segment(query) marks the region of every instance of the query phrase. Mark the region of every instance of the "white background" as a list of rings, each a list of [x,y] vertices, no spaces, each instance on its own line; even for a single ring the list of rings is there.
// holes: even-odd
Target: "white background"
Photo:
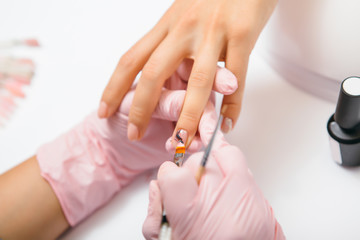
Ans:
[[[106,1],[51,1],[39,0],[35,1],[3,0],[0,4],[0,38],[5,39],[29,37],[35,37],[40,40],[41,48],[29,50],[25,48],[16,49],[15,55],[32,57],[36,60],[37,70],[31,86],[26,90],[27,98],[18,102],[19,106],[12,118],[0,132],[0,174],[33,155],[40,145],[62,133],[78,122],[91,111],[96,109],[102,92],[120,56],[153,26],[170,5],[171,1],[120,0]],[[252,55],[248,73],[245,95],[241,116],[234,131],[227,136],[228,140],[241,148],[247,157],[249,166],[258,184],[273,207],[277,218],[281,224],[288,239],[360,239],[360,232],[358,225],[360,221],[360,192],[359,188],[360,168],[347,169],[336,165],[331,159],[326,128],[326,122],[335,109],[335,104],[311,96],[295,88],[275,73],[262,59],[256,48]],[[65,234],[61,239],[142,239],[141,227],[147,212],[149,175],[144,175],[117,195],[109,204],[75,228]]]

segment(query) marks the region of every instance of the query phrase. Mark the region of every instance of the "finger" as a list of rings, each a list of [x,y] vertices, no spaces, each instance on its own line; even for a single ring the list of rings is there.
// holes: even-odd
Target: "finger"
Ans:
[[[148,213],[146,218],[143,224],[142,230],[143,234],[146,239],[157,239],[159,231],[162,218],[162,208],[161,195],[160,190],[156,181],[152,180],[150,183],[149,192],[149,198]]]
[[[156,107],[152,116],[154,118],[171,121],[175,121],[179,118],[182,106],[185,96],[185,90],[169,90],[163,89],[161,93],[159,101]],[[123,100],[119,109],[119,113],[122,114],[129,115],[131,105],[133,101],[135,93],[135,89],[131,89],[125,96]]]
[[[185,91],[183,90],[171,91],[173,90],[163,90],[160,97],[159,102],[153,114],[153,118],[171,121],[176,121],[179,117],[185,95]],[[190,145],[187,150],[188,153],[199,151],[202,147],[204,143],[205,146],[209,143],[218,120],[218,117],[216,113],[215,107],[213,102],[209,101],[206,106],[200,120],[198,131],[199,131],[199,136],[195,136],[195,137]],[[120,108],[120,113],[128,115],[130,107],[134,94],[134,89],[125,96],[122,104]],[[214,146],[218,146],[226,144],[223,134],[219,131],[217,133],[217,137]],[[175,147],[172,143],[171,145],[172,139],[171,136],[166,143],[166,147],[167,151],[171,152],[175,151]]]
[[[117,111],[124,96],[131,86],[136,76],[143,67],[146,62],[149,58],[151,54],[159,44],[165,37],[167,33],[165,28],[162,27],[162,25],[157,25],[141,39],[123,55],[119,61],[117,66],[111,77],[109,82],[106,87],[103,93],[98,111],[98,117],[103,118],[110,117]]]
[[[217,69],[215,79],[212,90],[225,95],[229,95],[235,92],[238,86],[237,77],[230,71],[228,69],[217,66]],[[184,59],[176,71],[166,82],[165,87],[169,89],[186,89],[187,83],[189,79],[193,64],[193,59]]]
[[[213,153],[218,164],[224,176],[231,178],[238,176],[240,177],[243,176],[243,177],[248,175],[248,167],[244,156],[240,149],[234,146],[230,145],[227,146],[220,149],[214,149]]]
[[[174,90],[184,90],[186,89],[188,80],[191,73],[192,66],[193,64],[193,60],[191,59],[184,59],[181,63],[177,69],[166,82],[164,86],[169,89]]]
[[[187,86],[187,82],[186,82],[182,80],[177,72],[174,72],[166,81],[164,85],[164,86],[166,89],[175,90],[185,90]]]
[[[190,153],[188,154],[194,153],[200,151],[203,146],[203,144],[200,137],[199,136],[195,136],[192,141],[189,147],[187,148],[186,153]],[[172,137],[170,137],[166,142],[165,147],[168,153],[174,153],[176,149],[172,143]]]
[[[149,121],[158,101],[165,81],[176,69],[186,54],[186,44],[179,42],[174,36],[176,35],[169,35],[159,46],[154,52],[144,67],[142,74],[136,89],[134,99],[130,110],[128,130],[128,138],[131,140],[139,140],[144,134]],[[180,46],[173,47],[176,42]]]
[[[175,91],[171,90],[163,90],[161,93],[158,104],[157,105],[152,116],[154,118],[171,121],[177,121],[180,115],[181,110],[185,96],[185,90],[179,90]]]
[[[240,198],[246,197],[250,191],[254,194],[253,190],[257,188],[251,173],[247,165],[245,158],[240,150],[236,147],[231,145],[220,149],[216,150],[212,153],[217,164],[223,176],[223,181],[221,186],[219,192],[224,198],[230,199],[236,196]]]
[[[177,167],[173,162],[167,161],[161,165],[158,174],[158,182],[162,195],[163,204],[168,216],[182,216],[182,212],[188,212],[190,206],[192,201],[195,197],[197,193],[198,187],[195,179],[193,174],[189,170],[185,168],[181,168]]]
[[[220,51],[219,49],[212,49],[212,46],[204,46],[204,48],[199,52],[198,56],[195,60],[192,72],[191,73],[189,82],[182,111],[175,130],[173,136],[174,138],[179,129],[185,130],[187,133],[188,139],[184,141],[186,146],[188,146],[196,132],[199,121],[206,104],[208,102],[216,72],[217,61]]]
[[[237,78],[236,77],[232,72],[225,68],[222,68],[218,66],[217,69],[213,90],[219,93],[226,95],[228,95],[232,94],[237,90],[238,86]]]
[[[201,199],[198,199],[201,203],[203,199],[210,199],[214,197],[214,193],[221,183],[223,179],[224,175],[217,163],[215,159],[213,154],[210,154],[207,161],[206,167],[203,172],[201,176],[199,184],[199,188]],[[204,152],[199,152],[190,156],[188,160],[184,163],[183,168],[189,169],[193,176],[197,176],[200,168],[200,163],[204,155]]]
[[[218,120],[218,116],[216,113],[215,107],[213,103],[209,101],[206,106],[200,120],[199,127],[199,131],[201,139],[204,145],[207,146],[214,133]],[[215,137],[213,144],[213,149],[216,149],[221,148],[228,145],[228,144],[225,139],[223,134],[221,131],[217,131]]]
[[[183,61],[180,65],[176,72],[178,73],[181,80],[188,82],[189,78],[190,78],[191,72],[193,66],[194,60],[192,59],[187,58],[183,60]]]
[[[249,53],[242,48],[246,48],[239,43],[235,44],[229,43],[227,51],[226,60],[226,67],[236,76],[238,83],[238,88],[232,95],[224,96],[221,110],[221,114],[225,117],[224,118],[221,128],[224,133],[231,131],[237,120],[240,113],[243,96],[244,91],[246,74],[248,65]]]
[[[130,111],[130,109],[135,92],[135,89],[131,89],[124,97],[122,101],[119,109],[119,113],[122,114],[128,115]]]

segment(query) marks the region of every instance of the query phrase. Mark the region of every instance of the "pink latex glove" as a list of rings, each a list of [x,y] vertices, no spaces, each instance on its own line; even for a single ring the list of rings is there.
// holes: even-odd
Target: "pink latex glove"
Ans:
[[[134,89],[126,95],[118,112],[112,117],[108,119],[99,119],[96,113],[92,113],[82,122],[55,140],[42,146],[37,152],[37,156],[42,176],[49,182],[57,196],[69,224],[74,226],[98,208],[110,200],[112,196],[125,186],[137,175],[147,170],[155,168],[165,161],[172,159],[173,154],[166,151],[165,144],[174,131],[175,123],[179,116],[185,94],[185,90],[173,91],[164,89],[157,107],[153,115],[148,129],[142,141],[130,142],[127,137],[128,115],[134,93]],[[229,94],[235,91],[237,87],[237,82],[235,76],[225,69],[218,68],[214,89],[225,94]],[[187,74],[180,68],[168,81],[168,85],[172,88],[186,88],[186,79],[181,78],[182,74]],[[195,138],[188,151],[197,150],[201,145],[201,140]]]
[[[254,240],[285,239],[282,229],[275,217],[271,207],[256,184],[247,166],[244,156],[238,148],[220,140],[214,147],[199,186],[194,178],[199,167],[203,152],[193,154],[181,168],[170,162],[163,163],[159,169],[157,181],[153,180],[150,184],[148,215],[143,226],[143,233],[146,239],[158,239],[162,214],[162,203],[166,211],[167,218],[171,227],[173,240],[184,239],[188,240],[247,239]]]

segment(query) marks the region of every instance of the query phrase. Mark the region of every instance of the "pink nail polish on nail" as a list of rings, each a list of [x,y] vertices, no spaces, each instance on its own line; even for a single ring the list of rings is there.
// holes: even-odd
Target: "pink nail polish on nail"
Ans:
[[[137,140],[139,137],[139,131],[137,127],[133,123],[129,123],[128,125],[127,136],[128,134],[128,139],[132,141]]]
[[[232,119],[231,119],[227,117],[225,118],[224,119],[222,125],[222,131],[223,133],[227,133],[231,131],[232,129]]]
[[[108,112],[108,105],[103,101],[102,100],[99,106],[98,112],[98,116],[101,118],[105,118],[107,116]]]

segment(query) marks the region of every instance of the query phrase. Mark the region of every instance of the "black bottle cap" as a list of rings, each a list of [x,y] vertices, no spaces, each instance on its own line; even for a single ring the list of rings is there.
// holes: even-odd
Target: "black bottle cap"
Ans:
[[[334,116],[335,121],[339,124],[339,126],[345,130],[353,130],[356,126],[360,124],[360,77],[353,76],[345,79],[342,83],[336,109]]]

